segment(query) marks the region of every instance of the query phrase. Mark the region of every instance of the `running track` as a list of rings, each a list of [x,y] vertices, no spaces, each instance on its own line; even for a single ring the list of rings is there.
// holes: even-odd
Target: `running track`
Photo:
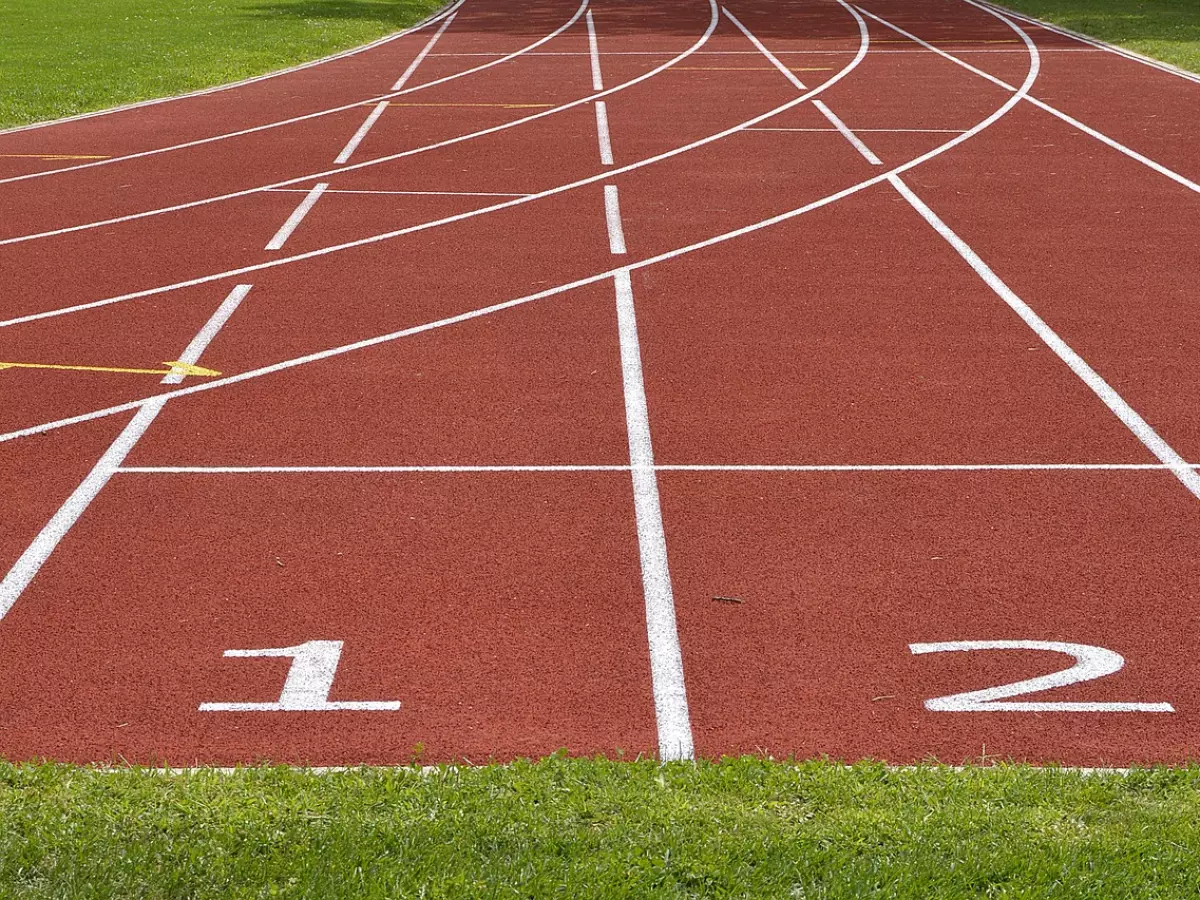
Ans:
[[[1103,766],[1194,758],[1200,729],[1200,415],[1200,133],[1200,81],[969,0],[663,0],[464,0],[418,28],[347,55],[216,91],[0,134],[0,574],[0,753],[7,757],[158,764],[481,762],[556,751],[688,758],[746,752],[892,761],[1005,758]]]

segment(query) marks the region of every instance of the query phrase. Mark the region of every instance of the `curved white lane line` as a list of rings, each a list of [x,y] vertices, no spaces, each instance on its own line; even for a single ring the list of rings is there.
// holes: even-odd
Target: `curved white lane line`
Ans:
[[[155,105],[209,95],[246,86],[363,53],[423,29],[441,20],[461,7],[466,0],[457,0],[452,5],[403,30],[382,37],[369,43],[332,54],[310,61],[237,81],[169,96],[132,102],[108,108],[8,128],[0,130],[0,136],[50,127],[113,114]]]
[[[226,279],[235,275],[272,268],[376,243],[529,203],[602,181],[618,175],[660,162],[722,139],[810,100],[831,87],[855,69],[866,55],[869,42],[865,20],[844,0],[836,0],[856,18],[860,28],[860,48],[854,59],[833,76],[817,87],[777,107],[725,130],[648,158],[540,192],[397,230],[262,263],[241,267],[172,284],[0,321],[0,328],[68,314]],[[715,28],[718,21],[718,9],[715,0],[709,0],[713,15],[709,30],[696,46],[700,45]],[[595,96],[602,96],[635,83],[630,82],[596,95],[576,101],[575,105],[588,102]],[[639,77],[644,80],[659,70],[653,70]]]
[[[135,410],[144,405],[172,397],[212,390],[433,330],[467,321],[614,278],[618,272],[647,267],[725,242],[797,217],[852,195],[918,166],[958,146],[986,129],[1008,113],[1031,90],[1040,70],[1040,56],[1036,47],[1023,30],[1010,22],[1011,27],[1023,38],[1030,53],[1030,69],[1020,89],[992,114],[962,135],[904,164],[831,195],[768,219],[648,258],[549,289],[431,322],[310,354],[200,384],[25,428],[0,435],[0,443]],[[856,15],[864,36],[866,32],[865,20]]]
[[[610,88],[547,110],[484,129],[408,150],[351,164],[338,165],[334,168],[256,187],[165,207],[57,229],[0,239],[0,246],[16,244],[128,222],[239,198],[379,165],[469,141],[496,133],[565,111],[626,89],[661,73],[689,56],[705,44],[715,29],[718,19],[714,10],[708,28],[698,41],[684,52],[640,76]],[[563,31],[576,21],[586,7],[588,0],[584,1],[574,20],[563,27]],[[710,7],[715,10],[715,2],[710,0]]]
[[[49,170],[24,174],[0,179],[0,185],[36,179],[153,156],[268,130],[326,116],[431,88],[490,68],[505,63],[530,52],[561,34],[577,22],[586,9],[588,0],[582,0],[581,5],[571,19],[555,30],[527,46],[489,62],[428,82],[342,105],[286,119],[169,146],[117,157]],[[456,6],[447,10],[447,14],[458,10]],[[466,0],[460,0],[459,5]]]

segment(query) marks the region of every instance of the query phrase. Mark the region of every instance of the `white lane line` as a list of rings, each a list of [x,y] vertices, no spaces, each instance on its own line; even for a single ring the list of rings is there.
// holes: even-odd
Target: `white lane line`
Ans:
[[[399,191],[377,190],[335,189],[330,188],[324,192],[328,194],[396,195],[407,196],[469,196],[492,197],[526,197],[533,195],[529,193],[473,192],[461,191]],[[271,192],[309,193],[303,188],[272,188]]]
[[[660,760],[693,759],[694,750],[666,545],[655,470],[631,281],[628,269],[622,269],[614,276],[626,416],[639,550],[642,573]]]
[[[743,33],[756,49],[774,65],[796,88],[802,92],[807,90],[805,84],[781,61],[764,46],[759,39],[748,30],[728,9],[723,7],[722,10],[728,19]]]
[[[143,398],[0,434],[0,443],[18,439],[130,411],[161,396],[179,396],[213,390],[388,343],[433,330],[452,326],[611,279],[619,270],[615,268],[526,295],[411,327],[307,354],[164,394]],[[964,133],[893,169],[801,206],[741,227],[626,265],[630,270],[651,266],[697,252],[794,219],[868,189],[887,180],[889,176],[913,169],[968,141],[1008,114],[1033,86],[1040,70],[1040,54],[1033,42],[1015,25],[1014,29],[1026,39],[1030,60],[1029,70],[1021,88],[991,114]],[[151,295],[189,285],[185,283],[152,290]],[[744,124],[749,125],[775,114],[781,110],[774,110]],[[637,168],[648,161],[616,169],[615,174]],[[96,305],[132,298],[127,296],[100,302]],[[861,32],[866,35],[865,22],[858,16]],[[832,79],[815,90],[820,91],[834,83]],[[840,72],[838,78],[852,70],[852,65]],[[857,59],[866,55],[865,42]],[[38,314],[29,318],[42,318],[47,314]],[[238,272],[223,273],[230,277]]]
[[[1094,129],[1056,108],[1030,95],[1025,95],[1025,100],[1088,135],[1192,191],[1200,194],[1199,184]],[[966,62],[858,6],[860,12],[894,31],[963,68],[1009,91],[1015,90],[1010,84]],[[971,0],[963,0],[1004,21],[1011,27],[1017,27],[998,13]]]
[[[1177,67],[1168,63],[1145,56],[1135,51],[1104,42],[1071,30],[983,0],[980,5],[1035,26],[1061,35],[1070,37],[1089,46],[1085,48],[1052,48],[1060,52],[1108,52],[1187,80],[1200,84],[1200,75]],[[1041,51],[1047,53],[1048,47]]]
[[[90,472],[56,512],[0,582],[0,620],[8,613],[66,535],[117,470],[170,398],[163,396],[143,405],[102,456]],[[229,317],[251,288],[247,285],[238,284],[185,350],[184,355],[208,344],[219,328]],[[186,361],[197,362],[199,354],[195,352],[195,358]]]
[[[891,128],[885,129],[857,128],[856,133],[926,133],[949,134],[962,134],[966,130],[960,129],[899,129]],[[820,133],[841,133],[841,129],[835,127],[827,128],[802,128],[780,127],[756,127],[745,130],[751,131],[797,132]]]
[[[248,294],[253,286],[248,284],[242,284],[235,287],[192,340],[177,361],[189,365],[195,365],[214,338]],[[174,372],[167,375],[161,380],[161,384],[180,384],[185,376],[184,372]]]
[[[1200,475],[1093,369],[992,270],[961,237],[953,231],[896,175],[891,175],[889,181],[924,219],[941,235],[984,281],[1094,393],[1129,429],[1180,481],[1193,495],[1200,499]]]
[[[593,90],[598,92],[604,90],[597,39],[591,9],[586,14],[586,21],[588,36]]]
[[[320,197],[329,186],[325,183],[318,183],[309,192],[266,246],[265,250],[278,250],[282,248],[288,239],[307,215]]]
[[[0,184],[4,184],[61,174],[102,165],[108,165],[190,148],[298,123],[338,113],[383,100],[420,91],[497,66],[523,55],[555,38],[577,22],[582,15],[588,0],[582,0],[580,7],[569,21],[551,33],[526,46],[499,58],[472,68],[405,89],[399,92],[380,95],[294,117],[244,129],[123,156],[56,169],[30,173],[0,179]]]
[[[617,185],[605,185],[604,192],[605,213],[609,244],[611,253],[615,255],[624,255],[627,251],[620,212],[618,189]]]
[[[463,143],[535,121],[624,90],[656,76],[686,58],[707,42],[718,22],[715,0],[709,0],[712,11],[710,26],[697,42],[676,57],[635,78],[601,92],[514,120],[419,147],[332,169],[232,192],[168,206],[50,230],[0,239],[0,246],[27,242],[170,213],[252,195],[260,192],[379,165]],[[407,93],[439,83],[435,81],[407,89],[400,93]],[[559,31],[564,30],[576,21],[588,0],[584,0],[579,13]]]
[[[0,136],[14,133],[40,129],[136,109],[227,91],[325,64],[348,57],[360,54],[422,30],[458,10],[466,0],[458,0],[454,4],[407,28],[363,45],[293,66],[229,83],[170,96],[128,103],[105,109],[58,118],[0,130]]]
[[[349,161],[350,157],[383,113],[388,107],[388,101],[380,101],[375,107],[335,159],[335,164],[341,165]]]
[[[613,165],[614,161],[612,151],[610,133],[605,101],[596,101],[595,109],[600,158],[603,165]]]
[[[870,149],[828,106],[818,99],[814,101],[814,105],[831,123],[838,132],[872,165],[882,166],[883,163]]]
[[[429,53],[442,35],[453,21],[457,13],[455,12],[448,17],[406,69],[392,87],[393,92],[402,90],[406,83]]]
[[[683,472],[813,473],[892,472],[936,473],[941,472],[1012,472],[1101,471],[1159,472],[1170,471],[1166,465],[1159,463],[1016,463],[1012,464],[680,464],[654,464],[654,471]],[[117,473],[178,475],[184,474],[221,475],[263,474],[430,474],[630,472],[631,465],[402,465],[246,466],[120,466]],[[1192,469],[1200,468],[1198,464],[1189,464]]]

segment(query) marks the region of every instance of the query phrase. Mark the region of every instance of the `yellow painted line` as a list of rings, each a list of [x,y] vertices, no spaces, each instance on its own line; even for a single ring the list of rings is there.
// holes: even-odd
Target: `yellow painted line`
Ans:
[[[0,158],[26,158],[44,160],[90,160],[107,159],[111,156],[93,155],[46,154],[34,154],[0,154]]]
[[[403,103],[389,102],[388,106],[411,107],[458,107],[515,109],[534,108],[549,108],[554,104],[508,103]]]
[[[10,369],[14,368],[114,373],[168,375],[176,374],[205,377],[213,377],[221,375],[218,371],[178,361],[167,361],[162,364],[170,367],[165,370],[138,368],[51,364],[12,362],[0,362],[0,370]]]

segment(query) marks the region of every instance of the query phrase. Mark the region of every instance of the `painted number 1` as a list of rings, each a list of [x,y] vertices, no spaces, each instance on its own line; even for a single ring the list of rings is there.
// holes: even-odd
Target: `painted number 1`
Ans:
[[[1113,651],[1098,646],[1050,641],[994,640],[910,644],[909,648],[914,655],[942,652],[996,650],[1028,650],[1057,652],[1074,658],[1074,665],[1053,673],[994,687],[933,698],[925,701],[926,709],[937,712],[977,712],[1000,711],[1039,712],[1175,712],[1170,703],[1111,702],[1012,701],[1008,699],[1054,688],[1091,681],[1118,672],[1124,665],[1124,658]]]
[[[199,710],[208,712],[295,711],[397,711],[401,705],[399,701],[328,701],[344,642],[317,640],[290,647],[224,651],[224,657],[292,657],[292,662],[279,699],[275,702],[231,702],[201,703]]]

